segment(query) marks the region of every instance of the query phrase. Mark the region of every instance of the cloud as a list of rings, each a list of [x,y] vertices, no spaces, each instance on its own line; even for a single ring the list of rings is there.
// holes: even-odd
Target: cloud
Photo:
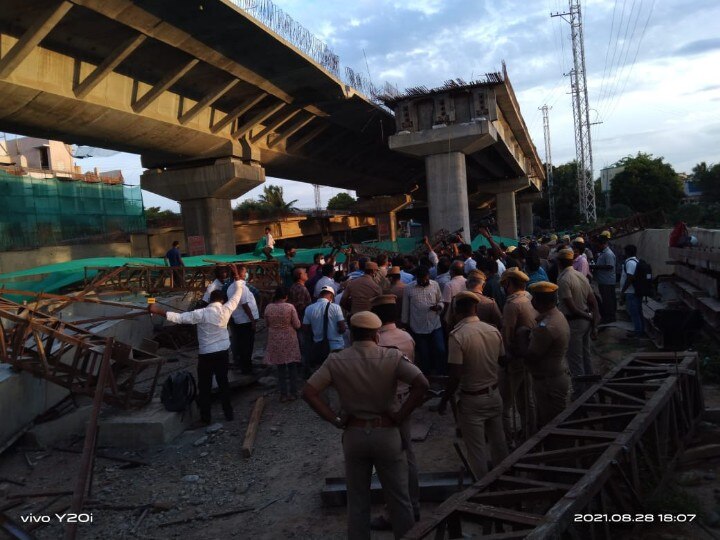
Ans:
[[[720,38],[712,38],[710,39],[703,39],[690,42],[676,49],[675,54],[677,56],[683,56],[696,55],[715,50],[720,49]]]

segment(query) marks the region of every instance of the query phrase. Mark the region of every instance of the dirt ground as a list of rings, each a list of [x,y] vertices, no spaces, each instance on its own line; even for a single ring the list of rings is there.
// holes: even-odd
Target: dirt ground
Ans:
[[[280,404],[276,387],[257,384],[233,392],[236,420],[209,434],[204,428],[186,431],[170,444],[138,452],[116,448],[107,451],[116,455],[146,460],[150,465],[126,469],[122,463],[97,458],[92,493],[92,523],[79,524],[78,539],[153,538],[217,539],[230,538],[345,538],[345,508],[324,508],[319,497],[326,477],[344,476],[340,432],[318,418],[302,400]],[[716,479],[720,469],[720,460],[677,471],[662,498],[654,502],[658,512],[696,512],[702,515],[702,524],[680,527],[661,525],[636,531],[635,538],[720,538],[720,519],[720,486]],[[0,510],[17,493],[72,490],[80,456],[55,450],[28,449],[18,445],[0,456]],[[414,422],[430,426],[427,440],[415,443],[421,472],[458,471],[461,464],[453,449],[454,427],[451,415],[441,416],[429,410],[432,401],[414,414]],[[602,330],[594,346],[597,370],[602,373],[639,345],[654,350],[650,342],[637,343],[624,340],[624,328]],[[23,516],[59,513],[69,505],[69,496],[31,498],[5,513],[18,522]],[[244,459],[240,451],[254,401],[263,394],[267,398],[252,457]],[[54,519],[50,524],[20,524],[41,539],[62,538],[63,526]],[[704,421],[693,444],[720,443],[720,427]],[[180,361],[165,365],[165,372],[194,364],[194,352],[170,353]],[[260,375],[274,375],[260,366],[266,333],[259,332],[254,358]],[[715,384],[706,386],[707,407],[720,406],[720,391]],[[218,402],[212,408],[215,419],[222,418]],[[82,440],[62,443],[81,450]],[[374,539],[392,538],[391,533],[374,533]],[[423,504],[423,513],[431,511],[435,504]],[[212,514],[225,512],[229,515],[207,518]]]

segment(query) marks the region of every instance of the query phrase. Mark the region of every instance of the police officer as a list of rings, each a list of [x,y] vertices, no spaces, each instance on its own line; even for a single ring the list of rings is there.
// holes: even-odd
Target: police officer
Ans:
[[[539,282],[529,286],[532,297],[532,304],[539,314],[535,328],[525,328],[528,339],[521,339],[525,363],[532,377],[537,415],[537,428],[541,428],[566,408],[570,381],[565,357],[570,339],[570,327],[565,317],[556,307],[558,286],[549,282]]]
[[[560,270],[557,281],[558,291],[559,308],[566,318],[571,330],[571,334],[567,357],[568,367],[573,378],[591,375],[593,372],[590,347],[590,336],[594,329],[594,325],[599,319],[599,311],[596,298],[585,276],[573,268],[574,254],[573,249],[563,249],[558,252],[557,259]],[[581,393],[585,390],[586,384],[573,379],[573,400],[578,398]]]
[[[394,294],[384,294],[372,299],[372,311],[380,318],[382,325],[378,331],[378,344],[382,347],[396,348],[402,352],[409,361],[414,363],[415,351],[415,342],[407,331],[397,328],[396,324],[397,316],[397,300]],[[408,477],[409,493],[414,513],[415,521],[419,521],[420,510],[419,495],[418,469],[411,438],[411,417],[408,417],[400,426],[400,431],[408,463]],[[399,382],[396,392],[395,409],[399,410],[409,394],[409,386],[403,382]],[[372,528],[376,530],[390,530],[391,525],[386,516],[379,516],[372,521]]]
[[[450,333],[448,342],[450,374],[438,411],[443,414],[448,400],[460,389],[460,400],[458,408],[458,418],[467,450],[469,464],[475,477],[479,479],[487,473],[489,458],[496,466],[508,453],[502,422],[502,399],[498,389],[499,360],[504,353],[502,336],[497,328],[480,321],[476,314],[478,299],[476,293],[464,291],[455,296],[455,311],[461,319]]]
[[[403,358],[403,354],[398,349],[384,348],[377,345],[378,333],[382,323],[378,316],[369,312],[358,312],[349,319],[353,345],[346,349],[330,354],[324,363],[307,382],[303,390],[303,397],[319,416],[341,429],[345,430],[342,441],[345,460],[348,506],[348,538],[353,539],[370,539],[370,482],[373,465],[377,471],[385,496],[395,537],[401,538],[414,524],[413,512],[408,491],[407,463],[399,427],[421,402],[429,384],[418,368]],[[322,399],[320,393],[331,385],[337,390],[345,418],[332,410]],[[409,395],[399,410],[394,409],[398,380],[410,385]]]
[[[517,268],[513,267],[506,270],[501,277],[501,283],[507,295],[503,311],[502,333],[507,355],[507,366],[501,371],[500,384],[501,394],[503,398],[503,424],[508,441],[515,441],[517,434],[514,420],[519,413],[525,438],[535,432],[535,410],[530,381],[517,346],[516,331],[521,327],[534,327],[537,314],[532,306],[530,294],[525,290],[529,277]]]

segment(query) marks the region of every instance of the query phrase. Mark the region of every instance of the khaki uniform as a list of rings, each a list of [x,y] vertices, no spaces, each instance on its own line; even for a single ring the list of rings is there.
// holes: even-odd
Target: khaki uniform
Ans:
[[[389,293],[396,295],[397,315],[397,320],[400,321],[402,315],[403,295],[406,284],[399,280],[395,284],[391,286]]]
[[[537,311],[532,307],[530,292],[525,291],[519,291],[507,297],[503,311],[502,332],[506,349],[508,353],[508,364],[500,373],[500,390],[503,400],[503,424],[508,441],[514,441],[517,431],[514,420],[518,414],[521,420],[523,432],[526,438],[535,432],[535,405],[533,397],[531,380],[526,371],[521,357],[517,356],[516,335],[518,328],[523,327],[533,328],[536,324]]]
[[[348,504],[348,539],[370,539],[370,483],[373,465],[377,471],[387,503],[395,536],[401,538],[414,524],[413,512],[408,490],[407,462],[400,431],[397,427],[373,427],[369,425],[365,427],[348,427],[343,434],[343,448],[345,460]],[[330,354],[323,364],[307,382],[320,391],[332,385],[337,390],[343,411],[353,418],[370,420],[382,417],[395,407],[398,380],[410,384],[421,371],[405,359],[399,350],[381,347],[370,341],[355,342],[350,348]]]
[[[381,271],[377,271],[373,278],[374,282],[379,285],[383,293],[384,294],[390,292],[391,286],[389,279]]]
[[[537,413],[537,429],[541,428],[566,408],[570,383],[565,355],[566,355],[570,338],[570,327],[564,316],[557,308],[553,308],[543,316],[536,327],[531,330],[526,359],[526,365],[533,378],[533,388]]]
[[[349,303],[351,315],[362,311],[371,311],[371,302],[374,297],[384,294],[382,288],[374,280],[370,275],[366,274],[358,278],[349,281],[345,287],[341,303],[345,306]]]
[[[592,326],[589,320],[571,314],[565,305],[564,299],[571,298],[577,308],[584,312],[589,312],[587,298],[592,292],[591,286],[585,276],[571,267],[563,270],[558,277],[558,297],[559,309],[565,316],[570,326],[570,340],[567,353],[567,363],[572,377],[593,374],[590,346],[590,334]],[[573,401],[585,390],[586,385],[573,382]]]
[[[448,363],[462,366],[459,388],[461,396],[458,407],[459,421],[468,454],[469,465],[478,480],[487,473],[489,458],[495,466],[507,456],[508,450],[502,424],[502,399],[497,388],[498,378],[498,358],[504,355],[502,337],[497,329],[479,320],[476,315],[461,320],[450,333],[448,343],[449,352]]]
[[[479,319],[484,322],[499,329],[502,327],[502,314],[494,299],[486,296],[481,292],[471,291],[476,293],[479,300],[476,312]],[[455,299],[453,299],[447,312],[446,321],[450,330],[461,320],[456,316]]]
[[[414,514],[419,516],[420,510],[420,498],[417,461],[412,443],[411,430],[411,418],[410,416],[399,426],[408,464],[408,480],[409,492]],[[399,329],[393,322],[382,326],[378,331],[378,345],[382,347],[394,347],[404,354],[410,362],[414,363],[415,351],[415,343],[410,334],[404,330]],[[399,410],[409,394],[409,385],[398,380],[394,410]]]

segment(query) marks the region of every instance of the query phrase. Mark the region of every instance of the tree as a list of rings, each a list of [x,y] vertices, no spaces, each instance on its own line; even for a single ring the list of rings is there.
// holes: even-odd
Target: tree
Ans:
[[[352,196],[345,192],[341,192],[329,199],[327,206],[327,210],[347,210],[353,207],[356,201]]]
[[[672,166],[664,162],[662,157],[654,158],[649,154],[640,152],[634,157],[628,156],[615,163],[616,168],[621,166],[625,168],[612,179],[611,194],[612,203],[625,203],[637,212],[646,212],[657,209],[670,213],[676,210],[684,196],[682,183]]]
[[[579,209],[579,199],[577,187],[577,163],[573,161],[557,167],[553,166],[553,187],[555,200],[556,218],[556,227],[559,229],[570,227],[581,222],[582,218]],[[549,198],[550,194],[547,191],[547,183],[545,183],[543,189],[544,191],[542,200],[534,205],[534,212],[539,216],[547,221],[549,220]]]
[[[149,207],[144,209],[146,220],[152,221],[156,220],[175,219],[180,217],[180,214],[174,212],[170,210],[163,210],[159,207]]]
[[[705,162],[701,162],[692,169],[693,175],[693,181],[698,183],[702,193],[702,197],[705,202],[720,202],[720,163],[708,166]]]
[[[288,212],[294,209],[294,205],[298,200],[294,200],[289,202],[285,202],[284,197],[283,188],[272,184],[264,187],[263,194],[259,196],[259,201],[274,210]]]

